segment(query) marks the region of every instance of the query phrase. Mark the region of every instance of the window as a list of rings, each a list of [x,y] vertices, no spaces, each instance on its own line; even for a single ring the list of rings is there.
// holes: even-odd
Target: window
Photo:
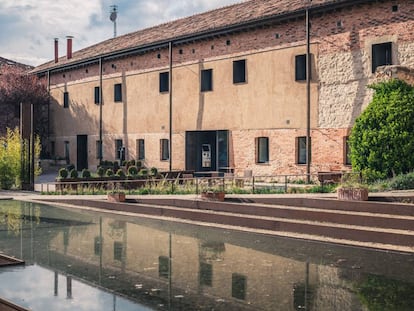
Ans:
[[[302,137],[298,137],[297,140],[297,164],[306,164],[307,162],[307,146],[306,137],[304,136]]]
[[[70,161],[70,154],[69,145],[69,141],[65,141],[64,144],[64,156],[66,160],[66,161],[69,165]]]
[[[119,159],[118,160],[122,158],[123,143],[122,139],[116,139],[115,142],[115,159]]]
[[[136,149],[137,155],[137,159],[140,160],[144,160],[145,158],[145,140],[143,139],[137,139],[136,141],[136,145],[137,151]]]
[[[102,145],[100,140],[97,140],[96,143],[96,159],[102,159]]]
[[[239,60],[233,62],[233,82],[234,84],[247,82],[246,81],[246,60]]]
[[[95,104],[99,104],[100,102],[100,87],[98,86],[94,88],[94,102]]]
[[[163,72],[159,74],[159,92],[161,93],[165,92],[169,92],[169,72]]]
[[[51,141],[50,144],[50,154],[53,158],[56,154],[55,149],[55,141]]]
[[[122,102],[122,84],[115,84],[114,87],[114,101],[117,102]]]
[[[94,254],[96,255],[100,255],[102,251],[102,244],[101,239],[98,235],[96,238],[95,236],[94,243]]]
[[[234,273],[232,275],[232,297],[239,299],[244,300],[246,295],[246,283],[247,281],[246,276],[240,274]]]
[[[267,137],[260,137],[256,138],[256,162],[259,163],[268,163],[269,161],[269,138]]]
[[[306,80],[306,73],[307,69],[306,62],[306,54],[301,54],[303,55],[297,55],[295,58],[295,81],[302,81]],[[310,75],[309,77],[311,78],[311,73],[309,73]]]
[[[164,256],[159,256],[159,277],[168,278],[169,276],[169,258]]]
[[[160,142],[160,156],[161,160],[166,161],[164,160],[169,160],[169,140],[167,139],[161,139]]]
[[[69,94],[68,92],[64,92],[63,97],[63,106],[64,108],[68,108],[69,106]]]
[[[199,270],[200,268],[199,275],[199,279],[200,285],[211,286],[212,286],[212,279],[213,269],[212,264],[204,263],[205,262],[200,262],[200,265]]]
[[[349,136],[345,136],[343,142],[344,149],[343,147],[344,153],[344,164],[347,165],[351,165],[350,152],[349,140]]]
[[[114,241],[114,260],[122,261],[123,253],[123,243],[118,241]]]
[[[372,45],[372,73],[375,73],[377,67],[387,65],[391,65],[392,63],[392,43],[390,42],[386,42],[388,43],[376,44]]]
[[[210,91],[212,91],[212,69],[201,70],[201,92]]]

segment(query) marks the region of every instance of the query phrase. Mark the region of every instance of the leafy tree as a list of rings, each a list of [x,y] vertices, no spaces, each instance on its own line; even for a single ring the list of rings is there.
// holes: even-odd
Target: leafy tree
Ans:
[[[354,170],[360,171],[370,180],[381,179],[408,172],[414,168],[414,88],[403,81],[395,79],[369,86],[375,91],[372,101],[356,121],[350,136],[351,158],[352,165]]]
[[[2,66],[0,69],[0,108],[2,112],[0,116],[0,135],[6,135],[5,128],[14,128],[20,124],[20,103],[27,104],[33,103],[34,109],[34,133],[40,137],[43,143],[48,135],[48,111],[49,95],[45,84],[34,75],[29,75],[21,67],[15,66]]]
[[[6,129],[6,135],[0,138],[0,187],[3,189],[10,189],[14,185],[19,187],[21,182],[22,162],[22,149],[24,146],[21,141],[18,128],[14,130]],[[40,152],[40,143],[39,139],[36,139],[34,149],[35,159],[38,159]],[[35,175],[38,175],[40,172],[40,168],[36,166],[35,171]],[[35,161],[36,164],[38,161]]]

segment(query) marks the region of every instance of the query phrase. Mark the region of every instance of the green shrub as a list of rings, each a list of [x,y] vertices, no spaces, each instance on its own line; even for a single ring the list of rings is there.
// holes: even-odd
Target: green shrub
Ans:
[[[129,161],[129,166],[135,166],[136,165],[136,161],[133,159]]]
[[[136,166],[139,168],[143,167],[142,166],[142,161],[136,161]]]
[[[74,168],[75,170],[75,168],[74,164],[69,164],[67,167],[68,172],[72,171]]]
[[[69,174],[70,174],[70,178],[78,178],[78,171],[76,169],[72,169]]]
[[[114,174],[114,173],[113,169],[109,168],[108,168],[105,173],[106,176],[109,177],[113,176]]]
[[[128,175],[131,176],[136,176],[138,173],[138,168],[135,166],[130,166],[128,169]]]
[[[142,176],[147,176],[148,174],[148,170],[146,169],[142,169],[139,171],[139,175]]]
[[[87,169],[83,169],[81,173],[81,177],[84,178],[90,178],[91,176],[91,174],[89,170]]]
[[[414,87],[401,80],[395,79],[389,81],[376,84],[369,86],[375,90],[372,102],[368,106],[357,119],[351,133],[349,142],[351,153],[350,155],[353,169],[360,172],[371,181],[392,177],[398,174],[403,174],[411,171],[414,167],[414,137],[412,134],[414,131]]]
[[[389,187],[394,190],[403,190],[414,189],[414,172],[410,172],[412,173],[398,175],[391,180],[389,184]]]
[[[150,170],[151,175],[153,176],[157,176],[158,172],[158,169],[156,167],[152,167]]]
[[[68,177],[69,173],[67,169],[65,168],[61,168],[58,173],[58,177],[62,179],[64,179]]]
[[[99,166],[97,170],[97,174],[99,177],[103,177],[105,174],[105,170],[104,168],[100,166],[100,168]]]
[[[122,169],[118,169],[116,173],[116,176],[123,178],[125,177],[125,174],[123,170]]]

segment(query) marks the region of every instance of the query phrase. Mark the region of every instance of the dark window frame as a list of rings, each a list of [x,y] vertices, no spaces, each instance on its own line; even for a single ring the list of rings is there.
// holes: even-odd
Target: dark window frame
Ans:
[[[307,164],[307,145],[306,136],[301,136],[296,138],[296,162],[297,164],[302,165]],[[310,149],[312,145],[311,142],[311,137],[309,140],[310,147]],[[311,152],[309,154],[311,157]],[[310,158],[309,161],[311,160]]]
[[[350,149],[349,140],[349,136],[344,136],[343,139],[343,161],[344,165],[349,166],[351,166]]]
[[[122,261],[123,257],[124,245],[124,243],[119,241],[114,241],[114,260]]]
[[[163,161],[168,161],[169,159],[169,139],[160,139],[160,160]]]
[[[306,61],[306,54],[295,55],[295,81],[306,81],[307,62]],[[313,78],[312,77],[312,70],[310,69],[309,75],[309,79]],[[310,61],[312,64],[312,54],[310,54]]]
[[[233,84],[238,84],[245,83],[247,82],[246,75],[246,63],[247,65],[246,59],[241,59],[243,60],[239,60],[233,61]]]
[[[137,139],[136,142],[136,148],[137,156],[137,160],[145,160],[145,139]]]
[[[162,93],[168,93],[169,91],[169,72],[160,72],[159,75],[159,92]]]
[[[122,83],[116,83],[118,84],[114,84],[114,102],[122,102]]]
[[[247,285],[247,277],[244,275],[237,273],[233,273],[232,276],[232,297],[240,300],[244,300],[246,299]]]
[[[213,69],[202,69],[200,75],[201,73],[200,82],[200,90],[201,92],[205,92],[212,91],[213,89]]]
[[[392,42],[383,42],[385,43],[373,44],[372,47],[372,73],[376,72],[377,67],[388,65],[392,65]]]
[[[169,257],[163,256],[159,256],[158,260],[159,264],[158,270],[159,276],[159,277],[166,278],[168,279],[170,274],[170,261]]]
[[[121,139],[115,139],[115,158],[116,160],[120,160],[121,158],[121,149],[123,146],[123,140]]]
[[[269,162],[269,137],[257,137],[256,140],[256,163],[259,164],[264,164]]]
[[[99,105],[100,101],[100,88],[99,86],[95,86],[94,89],[94,103],[98,105]]]
[[[69,92],[65,91],[63,94],[63,108],[69,108]]]

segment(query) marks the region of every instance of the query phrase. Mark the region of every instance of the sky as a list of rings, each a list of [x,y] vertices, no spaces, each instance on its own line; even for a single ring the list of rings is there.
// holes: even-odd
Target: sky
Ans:
[[[113,37],[114,27],[109,18],[111,5],[117,5],[118,9],[117,26],[117,36],[121,35],[166,22],[232,4],[242,2],[242,0],[0,0],[0,57],[10,59],[25,64],[36,66],[54,59],[54,38],[59,38],[59,56],[64,55],[66,50],[66,36],[73,36],[73,50],[75,51]]]

